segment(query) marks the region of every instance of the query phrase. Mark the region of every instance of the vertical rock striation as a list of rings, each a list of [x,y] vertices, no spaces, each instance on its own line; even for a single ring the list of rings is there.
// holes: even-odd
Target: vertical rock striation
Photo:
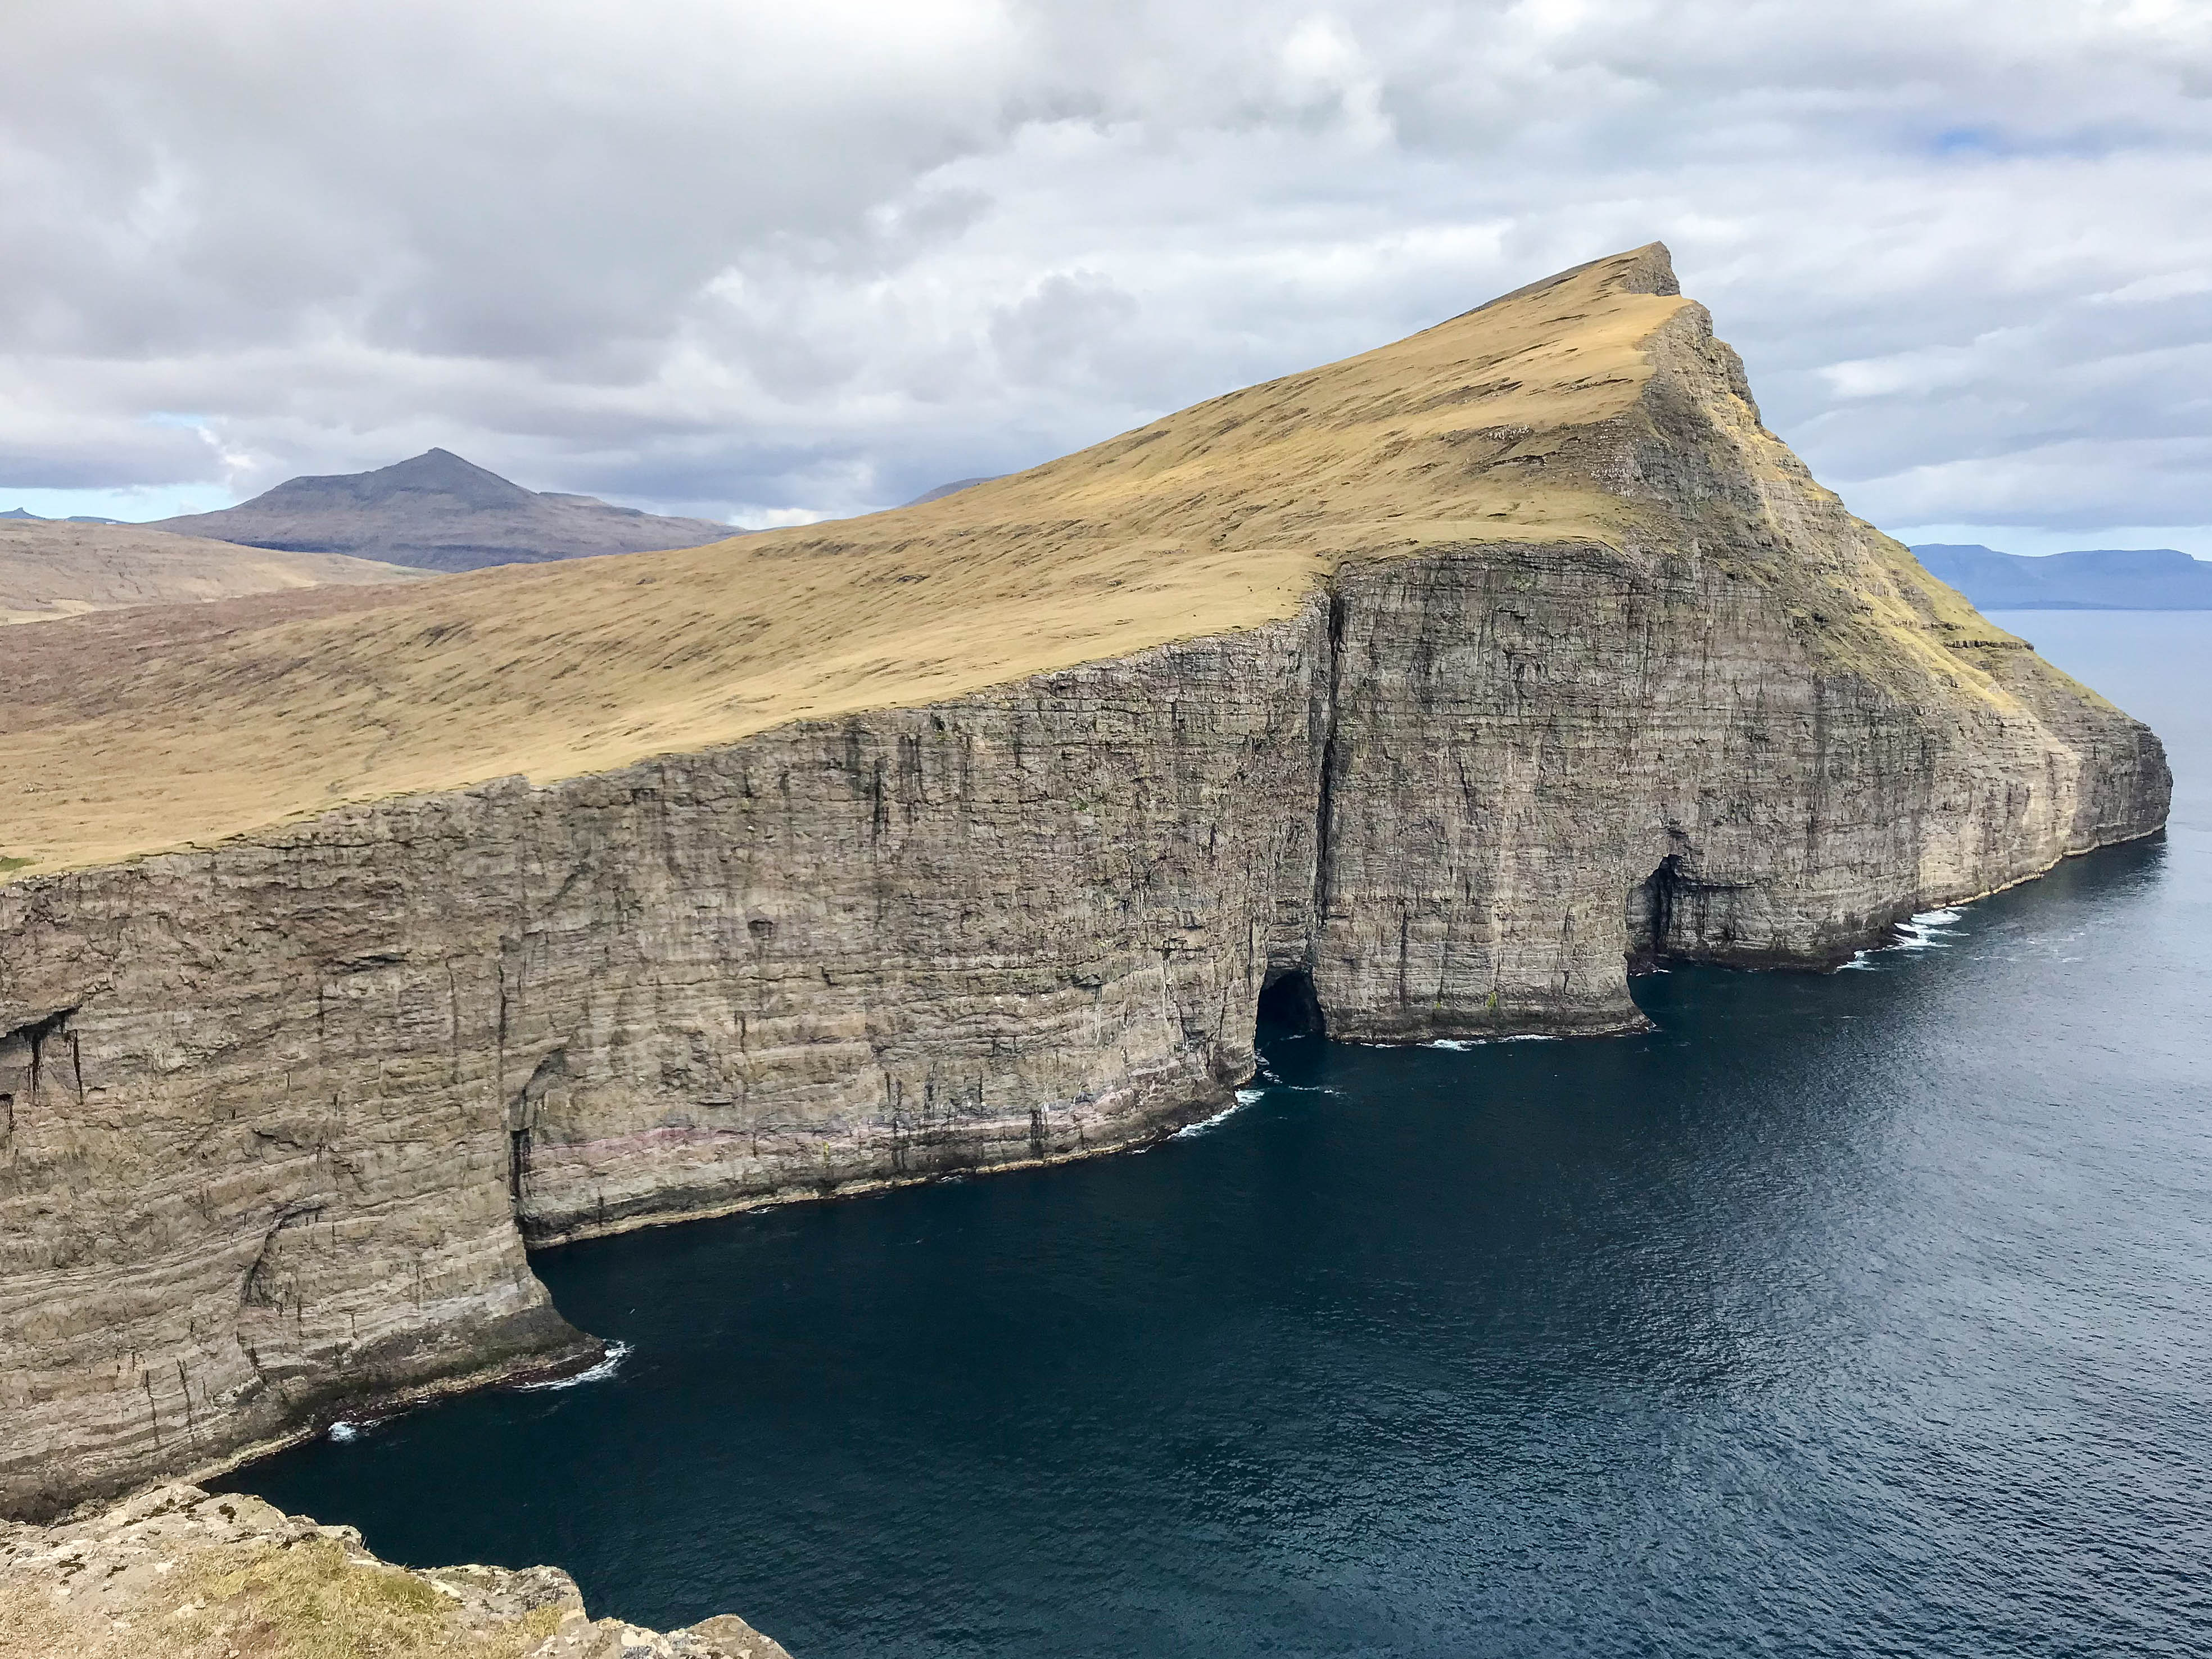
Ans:
[[[1270,981],[1304,975],[1331,1032],[1371,1040],[1633,1029],[1629,974],[1663,956],[1758,966],[1832,967],[1913,909],[1975,896],[2162,823],[2170,784],[2155,738],[1988,623],[1823,490],[1759,422],[1739,365],[1650,249],[1541,283],[1394,349],[1213,403],[1047,469],[816,539],[751,538],[745,556],[765,583],[803,560],[835,559],[871,592],[972,569],[979,608],[1015,553],[1011,618],[1046,608],[1053,573],[1079,569],[1106,633],[1055,635],[1063,660],[889,707],[842,707],[571,776],[471,778],[500,749],[490,728],[442,786],[239,828],[233,797],[208,845],[144,844],[0,887],[0,1507],[35,1515],[161,1474],[209,1468],[352,1407],[590,1352],[529,1273],[524,1244],[1137,1143],[1218,1108],[1251,1069],[1255,1006]],[[290,684],[356,634],[443,650],[428,599],[319,614],[319,654],[290,645],[298,612],[252,612],[145,672],[200,677],[69,728],[88,744],[199,739],[144,711],[260,672]],[[624,560],[641,586],[665,573],[722,604],[697,553]],[[1154,548],[1155,597],[1130,596],[1115,537]],[[670,675],[722,646],[726,618],[690,646],[654,635]],[[47,773],[25,774],[25,821],[54,824]],[[947,672],[918,620],[913,684]],[[118,796],[103,824],[154,809]],[[557,580],[606,584],[590,561]]]

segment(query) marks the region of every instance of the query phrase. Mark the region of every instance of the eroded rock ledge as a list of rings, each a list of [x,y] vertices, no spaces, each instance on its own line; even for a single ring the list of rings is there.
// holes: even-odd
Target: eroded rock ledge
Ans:
[[[416,1571],[386,1565],[368,1551],[356,1530],[285,1515],[258,1498],[176,1485],[156,1487],[102,1514],[52,1528],[0,1522],[0,1659],[283,1659],[338,1652],[402,1659],[790,1659],[783,1647],[729,1614],[664,1635],[610,1618],[592,1620],[573,1579],[555,1567],[511,1570],[472,1565]]]

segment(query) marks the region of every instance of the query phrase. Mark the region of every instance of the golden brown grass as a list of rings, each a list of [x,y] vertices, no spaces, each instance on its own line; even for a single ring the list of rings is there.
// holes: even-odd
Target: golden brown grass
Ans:
[[[524,774],[541,781],[732,741],[781,721],[943,699],[1040,672],[1288,616],[1340,558],[1461,540],[1611,537],[1629,509],[1599,489],[1534,482],[1524,460],[1556,445],[1556,433],[1627,409],[1651,372],[1639,343],[1684,301],[1619,289],[1626,255],[1347,362],[1212,400],[1074,456],[918,507],[680,550],[477,572],[406,589],[234,602],[190,614],[88,617],[11,633],[0,737],[0,850],[45,872],[234,835],[339,803]]]
[[[325,592],[12,629],[23,646],[0,680],[0,854],[32,861],[18,877],[237,835],[340,804],[523,774],[539,782],[724,744],[785,721],[942,700],[1049,670],[1287,617],[1342,560],[1497,541],[1620,541],[1647,511],[1566,465],[1547,465],[1569,434],[1633,410],[1653,373],[1650,339],[1687,301],[1630,290],[1653,249],[1594,264],[1361,356],[1213,399],[1076,454],[917,507],[679,550],[479,571],[405,589]]]
[[[264,592],[279,592],[331,584],[356,585],[419,580],[428,574],[342,556],[275,551],[130,526],[20,521],[0,521],[0,625],[40,622],[126,606],[199,602]]]

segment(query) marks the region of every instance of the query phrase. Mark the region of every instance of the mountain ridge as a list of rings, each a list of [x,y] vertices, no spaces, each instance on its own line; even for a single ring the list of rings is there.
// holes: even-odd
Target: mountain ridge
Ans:
[[[2011,555],[1978,544],[1937,544],[1917,545],[1911,550],[1932,574],[1959,590],[1978,607],[1994,609],[2106,609],[2212,610],[2212,564],[2175,549],[2087,549],[2042,556]]]
[[[446,572],[701,545],[739,533],[732,526],[710,520],[649,514],[580,495],[529,490],[444,448],[435,447],[408,459],[363,473],[298,476],[234,507],[157,520],[149,528],[280,550],[338,554]]]
[[[103,690],[65,666],[17,702],[15,744],[27,756],[64,728],[102,759],[84,801],[22,803],[8,851],[53,868],[232,834],[336,804],[525,775],[538,784],[733,740],[786,720],[928,702],[1063,666],[1296,615],[1338,564],[1491,543],[1604,544],[1641,562],[1698,520],[1741,510],[1718,490],[1680,507],[1656,484],[1618,481],[1644,447],[1711,408],[1736,410],[1705,465],[1759,465],[1818,501],[1826,528],[1791,564],[1735,536],[1724,559],[1754,584],[1812,585],[1802,606],[1833,618],[1811,641],[1856,671],[1957,675],[1967,647],[2019,644],[1922,569],[1904,547],[1849,515],[1759,421],[1741,370],[1656,245],[1562,272],[1370,352],[1215,398],[1068,456],[921,505],[666,551],[469,572],[418,593],[274,596],[154,624],[169,637],[137,684]],[[196,780],[186,800],[132,787],[184,762]],[[441,468],[486,491],[520,488],[450,455]],[[212,687],[259,687],[242,707],[200,714]],[[1975,696],[2006,696],[1985,672],[1967,674]]]

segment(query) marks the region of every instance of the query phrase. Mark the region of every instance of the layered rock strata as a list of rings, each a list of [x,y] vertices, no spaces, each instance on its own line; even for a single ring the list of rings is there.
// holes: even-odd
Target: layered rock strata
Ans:
[[[1073,659],[897,707],[843,708],[579,775],[466,782],[308,813],[180,849],[17,877],[0,899],[0,1507],[36,1513],[158,1474],[211,1467],[357,1403],[584,1349],[530,1275],[523,1246],[927,1176],[1081,1156],[1141,1141],[1217,1109],[1251,1069],[1255,1008],[1269,984],[1294,978],[1337,1036],[1386,1041],[1633,1029],[1630,973],[1665,957],[1754,966],[1831,967],[1915,909],[1976,896],[2162,823],[2170,785],[2156,738],[1987,623],[1820,488],[1760,423],[1734,357],[1650,249],[1559,278],[1419,337],[1421,376],[1392,380],[1390,351],[1219,401],[1066,462],[817,541],[752,538],[747,570],[833,556],[895,586],[971,560],[981,594],[1025,500],[1180,501],[1206,582],[1141,600],[1088,575],[1109,623],[1050,647]],[[1373,445],[1305,469],[1313,501],[1233,495],[1224,454],[1269,455],[1318,424]],[[194,644],[211,698],[301,612]],[[1020,522],[1079,566],[1112,525]],[[1374,471],[1399,481],[1337,524],[1322,493]],[[1152,602],[1187,631],[1107,654]],[[644,582],[702,569],[692,554],[622,560]],[[1311,544],[1234,542],[1262,508]],[[388,608],[313,625],[403,639]],[[1256,571],[1247,601],[1222,581],[1243,559]]]

